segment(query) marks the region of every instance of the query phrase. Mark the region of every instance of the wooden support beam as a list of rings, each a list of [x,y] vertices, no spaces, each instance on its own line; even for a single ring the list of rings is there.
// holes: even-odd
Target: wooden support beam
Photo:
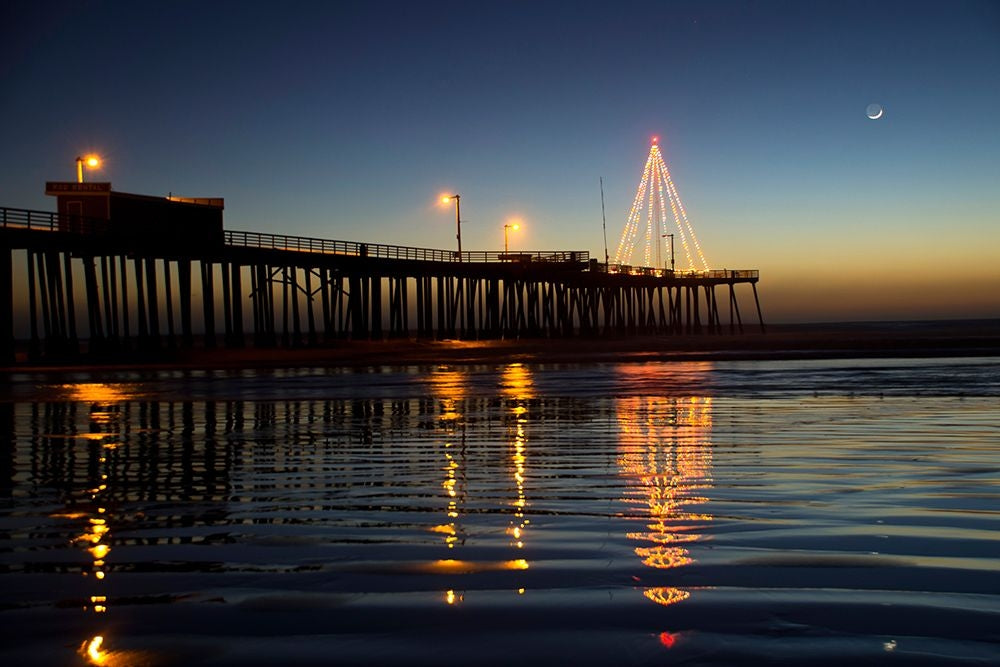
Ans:
[[[11,364],[15,363],[14,314],[14,294],[12,249],[6,248],[0,248],[0,364]],[[8,422],[6,418],[7,412],[4,412],[5,417],[2,421],[2,428],[6,436]],[[6,484],[6,477],[0,474],[0,482]],[[11,458],[5,451],[2,456],[6,459]]]
[[[180,301],[181,333],[181,343],[184,348],[190,349],[193,345],[192,310],[192,287],[191,260],[181,258],[178,262],[178,285]]]
[[[231,273],[227,262],[224,261],[220,263],[222,286],[221,293],[223,304],[224,338],[223,337],[225,347],[229,348],[233,347],[233,321],[232,314],[234,297],[233,297],[231,283]]]
[[[731,280],[729,284],[730,300],[730,310],[731,332],[732,330],[732,324],[734,313],[737,324],[739,333],[743,333],[744,331],[738,305],[738,301],[736,297],[734,284]]]
[[[435,338],[441,339],[446,337],[446,318],[447,306],[445,298],[445,279],[441,276],[436,276],[436,287],[437,297],[436,301],[437,309],[437,328]]]
[[[91,256],[86,256],[82,258],[84,273],[85,294],[88,326],[89,347],[91,352],[104,351],[104,336],[101,318],[101,309],[95,270],[95,258]]]
[[[323,339],[325,343],[331,340],[333,332],[333,322],[331,314],[331,296],[330,283],[331,277],[329,269],[324,267],[319,269],[320,294],[323,331]]]
[[[159,347],[160,341],[159,318],[158,291],[158,287],[156,264],[155,258],[149,257],[146,261],[147,300],[149,312],[150,345],[153,347]]]
[[[133,260],[133,268],[136,290],[136,295],[137,333],[141,348],[148,346],[148,336],[149,332],[147,320],[147,314],[145,300],[142,259],[136,256]]]
[[[121,283],[122,327],[123,325],[123,339],[127,341],[131,336],[131,328],[128,290],[127,261],[124,254],[119,256],[119,271]]]
[[[111,305],[111,329],[109,333],[117,345],[121,344],[122,331],[119,319],[119,301],[117,271],[117,266],[114,256],[108,257],[108,277],[110,290],[108,299]]]
[[[370,338],[377,340],[381,340],[383,336],[382,309],[382,277],[379,275],[372,275],[369,282],[370,286],[369,292],[370,298]]]
[[[47,347],[55,351],[62,352],[62,325],[59,310],[55,280],[53,252],[49,251],[42,254],[40,258],[42,265],[40,274],[43,278],[43,312],[48,323],[47,328]]]
[[[36,268],[37,264],[36,259],[37,253],[28,249],[27,254],[28,284],[29,314],[29,359],[36,359],[40,354],[40,339],[38,331],[38,311],[36,277]]]
[[[766,333],[765,325],[763,319],[757,291],[756,287],[756,283],[751,283],[753,290],[754,298],[756,306],[761,333]]]
[[[71,258],[72,254],[68,251],[63,253],[63,269],[65,280],[66,310],[67,318],[67,333],[69,340],[69,344],[74,353],[79,351],[78,336],[76,325],[75,300],[73,274]]]
[[[363,292],[361,275],[353,274],[348,276],[348,311],[351,322],[351,334],[353,339],[360,340],[367,338],[367,329],[364,311],[363,301],[365,296]]]
[[[233,337],[232,346],[239,348],[243,347],[245,343],[243,314],[242,279],[242,273],[240,264],[236,262],[231,262],[230,267],[231,274],[230,279],[231,288],[233,296],[232,310],[233,326]]]
[[[303,268],[304,278],[305,304],[307,316],[307,336],[308,344],[312,346],[316,345],[318,341],[314,310],[314,302],[312,284],[313,269],[307,266]]]
[[[107,339],[116,339],[115,329],[116,323],[111,312],[114,305],[114,300],[111,294],[111,286],[113,283],[109,274],[109,263],[112,268],[114,265],[113,261],[109,262],[109,257],[103,254],[100,259],[99,269],[100,277],[100,283],[103,306],[103,313],[104,317],[103,322],[104,329]]]
[[[287,266],[283,266],[280,270],[281,275],[282,295],[282,331],[281,342],[284,347],[289,347],[291,342],[289,326],[290,314],[290,286]]]
[[[403,318],[402,325],[402,336],[409,338],[409,293],[407,279],[404,275],[398,278],[402,297],[402,314]]]
[[[168,344],[170,348],[176,347],[177,342],[176,337],[172,277],[172,273],[169,259],[162,259],[163,271],[164,299],[165,312],[167,320],[167,326]]]
[[[298,267],[290,266],[287,274],[290,281],[288,292],[290,294],[293,326],[293,345],[298,348],[303,344],[301,324],[301,288],[298,281]]]
[[[204,320],[204,347],[211,349],[217,347],[215,316],[215,301],[214,268],[213,263],[209,260],[201,260],[201,267],[202,291]]]

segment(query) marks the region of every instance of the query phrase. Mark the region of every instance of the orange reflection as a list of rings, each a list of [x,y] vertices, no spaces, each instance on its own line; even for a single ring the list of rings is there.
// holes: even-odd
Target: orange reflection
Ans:
[[[515,433],[511,461],[516,497],[511,503],[514,511],[513,518],[508,527],[507,532],[512,538],[512,544],[518,549],[524,549],[525,528],[530,524],[530,520],[525,517],[525,510],[527,506],[527,501],[524,487],[525,479],[525,465],[526,461],[525,450],[526,438],[524,428],[524,417],[520,414],[516,415]]]
[[[637,507],[647,530],[627,533],[627,537],[643,543],[634,550],[644,565],[657,569],[670,569],[690,565],[694,561],[686,545],[704,537],[697,531],[714,518],[709,513],[690,511],[689,506],[708,502],[697,491],[711,487],[711,454],[712,398],[629,397],[618,400],[617,411],[620,433],[620,468],[628,486],[625,501]],[[659,587],[647,589],[644,594],[647,598],[661,605],[672,605],[687,599],[691,593],[676,588]]]
[[[465,535],[460,523],[460,505],[464,500],[464,476],[462,471],[465,455],[465,428],[464,415],[467,392],[468,373],[445,366],[439,366],[432,371],[429,377],[430,391],[437,408],[437,424],[444,436],[442,465],[440,469],[444,474],[441,486],[447,500],[446,513],[447,522],[430,527],[431,532],[444,536],[445,545],[450,550],[464,543]],[[470,564],[454,559],[444,559],[420,566],[421,571],[456,573],[465,572]],[[444,602],[452,606],[465,600],[463,594],[456,594],[454,590],[447,590],[444,594]]]
[[[108,662],[109,653],[101,648],[105,638],[99,634],[88,641],[86,641],[81,649],[81,653],[86,656],[93,665],[104,665]]]
[[[412,567],[412,571],[436,574],[464,574],[495,571],[512,570],[524,570],[529,569],[529,563],[523,559],[503,561],[468,561],[453,559],[443,559],[426,563],[417,564]]]
[[[65,393],[65,399],[88,403],[100,403],[124,401],[137,397],[136,385],[124,383],[115,384],[103,383],[74,383],[59,385],[56,388]]]
[[[78,653],[91,665],[106,667],[134,667],[138,665],[148,665],[161,664],[159,657],[148,651],[122,650],[111,651],[106,649],[106,635],[97,635],[81,643]]]
[[[439,366],[429,376],[429,382],[432,395],[439,404],[439,420],[456,420],[461,417],[467,392],[467,378],[464,372],[457,371],[447,366]]]
[[[513,515],[506,532],[511,537],[510,545],[517,550],[523,550],[526,542],[526,529],[531,524],[525,513],[528,504],[525,490],[527,454],[527,436],[526,431],[528,408],[524,403],[534,397],[532,369],[519,363],[506,365],[502,372],[501,393],[511,399],[508,409],[513,421],[508,430],[511,441],[510,468],[514,483],[515,499],[511,502]],[[523,563],[525,570],[529,567],[526,559],[517,559],[516,563]],[[518,594],[524,594],[524,587],[518,587]]]
[[[119,443],[117,402],[133,396],[127,385],[111,385],[92,383],[70,384],[61,387],[70,391],[74,399],[93,403],[89,414],[91,431],[80,436],[95,442],[91,446],[96,448],[97,477],[91,479],[86,506],[92,508],[89,512],[68,512],[60,515],[78,520],[85,520],[83,532],[74,539],[91,557],[90,570],[82,572],[84,576],[93,575],[95,588],[83,610],[101,615],[108,613],[109,599],[106,593],[107,559],[112,550],[110,543],[111,523],[107,494],[109,479],[114,452]],[[107,665],[130,664],[131,660],[120,653],[108,652],[104,647],[106,633],[95,635],[83,643],[79,652],[93,665]]]
[[[447,496],[448,502],[446,511],[447,523],[433,527],[432,531],[446,536],[445,542],[450,550],[462,540],[456,521],[459,516],[460,484],[461,474],[459,459],[464,456],[464,422],[461,422],[467,390],[467,377],[465,372],[455,370],[447,366],[439,366],[431,374],[429,380],[431,391],[439,409],[438,420],[445,430],[444,459],[442,470],[446,476],[441,485]],[[454,437],[456,428],[460,428],[462,447],[460,452],[456,451]]]
[[[691,596],[689,592],[677,588],[667,587],[659,587],[657,588],[651,588],[644,591],[644,596],[657,603],[666,606],[688,599]]]
[[[658,637],[661,644],[662,645],[667,648],[672,648],[675,644],[677,640],[679,635],[675,633],[661,632]]]
[[[501,394],[506,397],[521,400],[527,400],[535,397],[533,383],[533,378],[530,369],[520,363],[513,363],[504,367],[502,374],[501,385]]]

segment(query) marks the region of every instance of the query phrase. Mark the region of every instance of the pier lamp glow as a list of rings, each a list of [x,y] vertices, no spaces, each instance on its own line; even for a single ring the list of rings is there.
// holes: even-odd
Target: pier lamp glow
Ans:
[[[508,253],[508,231],[512,229],[516,231],[520,229],[520,225],[518,221],[511,220],[511,222],[504,224],[504,249],[505,257]]]
[[[453,199],[455,203],[456,216],[457,244],[458,251],[457,258],[460,263],[462,259],[461,222],[460,211],[460,201],[461,195],[457,194],[451,195],[444,195],[440,198],[442,203],[447,204]]]
[[[84,183],[84,166],[90,169],[98,169],[101,164],[100,156],[91,154],[86,156],[78,156],[75,161],[76,162],[77,176],[77,183]]]

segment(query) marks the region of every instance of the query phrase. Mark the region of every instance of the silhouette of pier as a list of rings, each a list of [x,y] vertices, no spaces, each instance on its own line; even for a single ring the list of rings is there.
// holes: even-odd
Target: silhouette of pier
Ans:
[[[763,330],[755,270],[682,271],[600,264],[585,251],[526,252],[452,251],[222,229],[221,200],[188,200],[110,193],[110,184],[83,184],[123,198],[111,213],[95,217],[61,203],[59,213],[0,207],[0,356],[11,362],[15,355],[14,330],[25,331],[28,357],[39,360],[192,347],[314,347],[346,339],[484,339],[538,337],[712,334],[744,332],[744,320],[736,294],[740,286],[750,287],[758,326]]]

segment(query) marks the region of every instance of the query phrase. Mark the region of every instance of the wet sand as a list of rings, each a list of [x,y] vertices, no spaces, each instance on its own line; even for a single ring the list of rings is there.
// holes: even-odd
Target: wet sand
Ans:
[[[723,360],[967,356],[994,356],[1000,353],[1000,320],[770,325],[764,333],[753,327],[753,332],[730,334],[727,326],[722,334],[678,335],[644,335],[613,337],[580,337],[560,339],[517,339],[482,341],[438,340],[341,341],[320,347],[264,349],[259,348],[164,350],[153,355],[127,354],[37,364],[21,363],[3,370],[10,372],[33,369],[88,368],[111,367],[213,369],[326,366],[382,366],[456,364],[483,364],[515,361],[535,363],[586,363],[667,360]]]
[[[7,433],[6,502],[0,504],[0,608],[9,640],[0,645],[0,664],[24,667],[91,663],[114,666],[433,665],[704,665],[1000,665],[1000,437],[1000,358],[973,358],[567,364],[434,365],[369,369],[318,368],[221,371],[71,372],[58,379],[23,372],[10,383],[25,390],[0,401],[0,423]]]

